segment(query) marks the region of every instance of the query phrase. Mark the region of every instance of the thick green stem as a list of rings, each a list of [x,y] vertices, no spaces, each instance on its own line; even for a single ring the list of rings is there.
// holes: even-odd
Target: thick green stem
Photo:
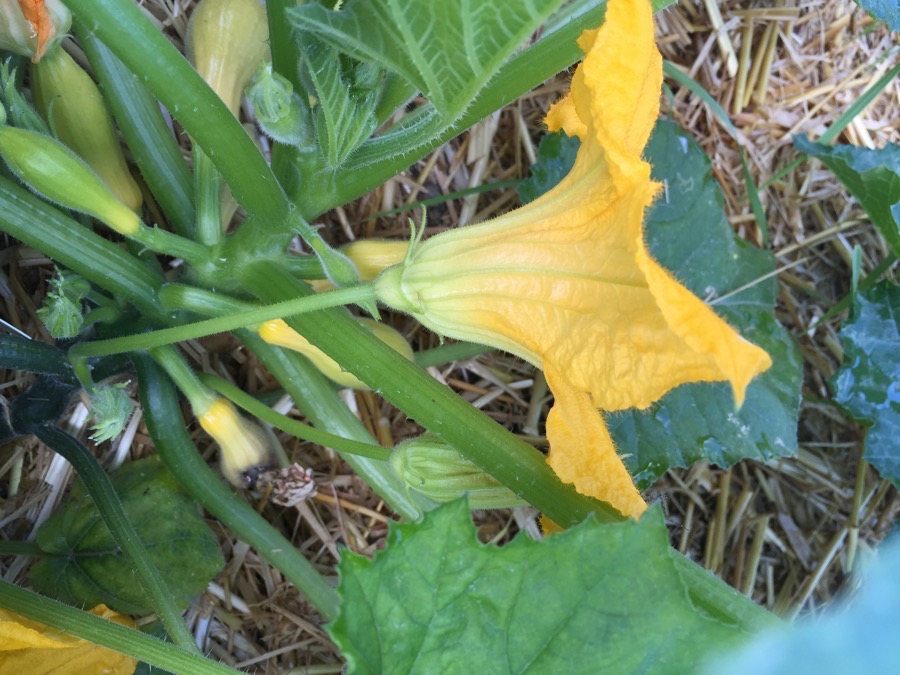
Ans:
[[[376,441],[335,392],[335,387],[302,355],[267,344],[252,331],[240,330],[237,334],[261,360],[270,373],[280,382],[297,406],[315,426],[347,439],[371,446],[375,445]],[[410,521],[417,521],[426,509],[435,506],[433,502],[416,493],[411,496],[405,484],[395,475],[388,462],[358,454],[342,454],[343,458],[390,507],[397,514]],[[243,302],[196,288],[172,284],[160,291],[161,302],[170,309],[184,309],[203,314],[223,314],[235,311]],[[332,446],[341,454],[341,447]]]
[[[163,277],[152,272],[140,261],[112,242],[101,237],[23,188],[0,175],[0,229],[106,290],[113,296],[126,298],[147,316],[157,318],[162,316],[154,292],[164,281]]]
[[[75,439],[56,427],[40,425],[31,430],[40,440],[71,463],[94,501],[103,520],[116,543],[127,557],[147,595],[148,599],[177,646],[186,651],[199,653],[191,635],[184,624],[180,613],[139,537],[133,528],[107,475],[87,449]]]
[[[219,377],[207,374],[200,374],[200,381],[253,415],[277,428],[298,438],[325,446],[341,452],[385,461],[389,460],[392,450],[373,444],[355,441],[322,431],[278,413],[232,384]]]
[[[188,673],[199,675],[233,675],[238,672],[223,665],[186,651],[160,640],[24,589],[19,588],[0,579],[0,607],[53,628],[127,655],[156,667],[176,673]]]
[[[112,306],[104,306],[91,310],[84,315],[84,326],[85,328],[95,323],[113,323],[122,317],[122,313],[119,308]]]
[[[81,44],[99,81],[100,87],[144,180],[164,213],[178,234],[190,237],[194,228],[194,206],[193,187],[190,172],[173,133],[164,120],[157,102],[131,71],[76,17],[74,23]]]
[[[221,189],[221,182],[216,168],[199,146],[195,145],[192,150],[195,191],[197,206],[196,237],[199,242],[208,246],[215,246],[222,238]]]
[[[290,82],[297,94],[304,95],[304,88],[299,78],[298,67],[300,59],[300,50],[292,30],[292,26],[286,15],[286,10],[295,7],[299,4],[298,0],[266,0],[266,8],[269,30],[269,39],[273,70]]]
[[[164,286],[160,291],[159,298],[164,307],[170,310],[184,310],[197,313],[204,316],[220,316],[242,312],[257,307],[253,304],[202,288],[181,284],[174,283]]]
[[[334,590],[296,548],[250,506],[238,498],[204,462],[187,433],[182,419],[175,388],[159,367],[148,357],[135,357],[138,372],[142,407],[147,426],[160,457],[181,485],[214,516],[227,525],[239,537],[251,545],[271,564],[282,572],[286,578],[300,590],[326,619],[332,620],[337,617],[339,600]]]
[[[209,251],[206,246],[157,227],[141,227],[133,237],[133,239],[149,249],[158,253],[181,259],[192,266],[200,266],[209,259]]]
[[[454,361],[470,359],[476,356],[489,353],[496,350],[492,347],[466,342],[455,342],[442,345],[438,347],[416,353],[414,360],[418,366],[424,368],[441,365]]]
[[[208,388],[201,383],[198,377],[188,365],[178,350],[172,344],[156,348],[149,351],[151,357],[155,359],[182,392],[188,400],[195,415],[202,413],[210,408],[217,398]]]
[[[147,87],[180,123],[216,166],[238,202],[248,213],[259,220],[260,227],[281,229],[290,211],[290,204],[274,175],[253,141],[235,117],[197,72],[131,0],[68,0],[66,4],[87,30],[93,33],[131,70],[141,78]]]

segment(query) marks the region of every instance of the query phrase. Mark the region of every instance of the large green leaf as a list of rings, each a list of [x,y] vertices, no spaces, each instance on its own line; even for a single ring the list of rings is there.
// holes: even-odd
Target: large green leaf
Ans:
[[[541,139],[538,149],[537,161],[531,168],[531,173],[529,177],[521,181],[517,187],[517,191],[523,204],[530,202],[548,191],[560,182],[563,177],[570,171],[574,164],[580,144],[578,137],[569,137],[562,133],[548,133]]]
[[[900,633],[900,577],[900,540],[896,536],[879,549],[879,559],[873,560],[862,576],[862,587],[859,593],[841,606],[832,606],[825,615],[761,633],[749,644],[722,657],[718,657],[702,671],[707,675],[797,675],[803,673],[854,675],[898,672],[897,637]]]
[[[350,59],[341,56],[337,50],[310,38],[303,45],[305,72],[313,85],[311,91],[317,97],[317,103],[313,111],[319,143],[329,169],[337,169],[352,152],[370,137],[377,125],[375,112],[379,99],[382,73],[377,67],[370,64],[351,63]]]
[[[801,357],[793,339],[774,317],[773,309],[777,290],[775,278],[759,281],[775,269],[774,257],[735,236],[724,213],[722,192],[711,173],[708,157],[690,136],[671,121],[659,121],[645,153],[653,168],[653,178],[667,187],[647,215],[645,233],[652,255],[694,294],[713,303],[713,309],[747,338],[769,352],[774,365],[749,385],[743,406],[736,411],[729,385],[722,383],[693,383],[677,387],[647,411],[629,411],[610,415],[608,419],[617,446],[640,486],[648,485],[671,466],[686,466],[703,459],[724,467],[745,458],[766,460],[795,454],[801,379]]]
[[[877,19],[884,21],[891,31],[900,31],[900,3],[896,0],[855,0],[856,4],[865,9]]]
[[[884,282],[856,298],[854,318],[843,326],[840,334],[844,352],[844,366],[831,381],[835,401],[841,405],[857,420],[869,427],[865,441],[865,457],[884,477],[900,488],[900,287]]]
[[[640,487],[645,487],[672,466],[686,466],[704,459],[724,467],[745,458],[768,459],[796,453],[796,425],[800,397],[801,365],[797,346],[773,315],[776,287],[774,279],[759,280],[774,269],[774,257],[735,237],[724,214],[722,192],[711,175],[709,161],[697,144],[673,122],[659,121],[644,154],[653,166],[653,177],[666,188],[646,217],[645,233],[650,251],[678,280],[698,296],[714,302],[713,309],[750,340],[768,351],[774,365],[750,385],[743,408],[735,410],[729,386],[723,383],[692,383],[675,388],[648,410],[617,412],[606,418],[621,454]],[[570,169],[579,140],[555,134],[544,138],[532,176],[519,190],[525,201],[553,187]]]
[[[884,237],[894,255],[900,256],[900,145],[891,143],[883,148],[875,150],[847,145],[830,146],[810,141],[803,135],[794,136],[794,145],[800,151],[817,158],[829,167],[865,209],[874,224]]]
[[[31,569],[30,580],[36,590],[73,605],[90,607],[103,603],[120,612],[132,614],[149,614],[152,610],[128,561],[115,544],[93,501],[77,481],[69,501],[41,526],[37,535],[37,544],[52,557],[41,558]],[[194,501],[181,490],[173,477],[155,456],[122,466],[111,478],[126,513],[178,605],[186,608],[193,596],[205,589],[224,564],[215,536],[198,513]]]
[[[564,0],[432,0],[428,2],[417,0],[349,0],[337,12],[317,3],[307,3],[289,12],[295,27],[302,33],[311,33],[323,41],[363,62],[373,63],[403,76],[423,93],[441,113],[452,119],[461,114],[507,59],[515,53]]]
[[[428,513],[421,524],[392,524],[387,548],[372,561],[349,552],[340,562],[341,614],[328,630],[348,661],[351,673],[691,673],[709,651],[735,644],[745,637],[739,629],[720,623],[692,605],[670,555],[665,527],[659,509],[653,509],[639,522],[599,524],[592,519],[539,543],[521,535],[502,548],[479,544],[464,500],[457,501]]]

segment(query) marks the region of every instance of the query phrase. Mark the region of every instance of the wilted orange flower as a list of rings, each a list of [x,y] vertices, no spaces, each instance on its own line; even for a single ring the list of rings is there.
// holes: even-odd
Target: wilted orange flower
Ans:
[[[35,675],[48,672],[57,675],[79,675],[85,673],[105,673],[109,675],[129,675],[134,672],[137,663],[135,659],[14,614],[0,609],[0,672]],[[122,625],[133,628],[135,623],[128,617],[117,613],[100,604],[89,613]]]
[[[71,20],[70,14],[66,8],[54,0],[45,5],[45,0],[18,0],[18,4],[25,19],[28,23],[31,31],[31,37],[34,42],[34,52],[32,60],[36,62],[41,59],[52,39],[57,36],[60,27],[63,33],[68,30]]]
[[[662,75],[661,57],[654,43],[652,11],[647,0],[609,0],[603,27],[583,33],[579,42],[587,56],[574,75],[569,96],[552,107],[546,121],[551,130],[562,129],[583,141],[572,170],[557,187],[520,209],[486,223],[441,234],[416,247],[405,262],[387,270],[375,281],[381,301],[410,314],[437,333],[501,348],[543,368],[556,401],[546,423],[552,469],[581,492],[610,503],[625,514],[636,518],[646,507],[618,455],[598,409],[615,410],[646,407],[679,384],[701,381],[730,381],[737,406],[742,403],[748,382],[771,364],[768,354],[745,340],[650,257],[643,239],[643,215],[659,190],[642,155],[658,114]]]

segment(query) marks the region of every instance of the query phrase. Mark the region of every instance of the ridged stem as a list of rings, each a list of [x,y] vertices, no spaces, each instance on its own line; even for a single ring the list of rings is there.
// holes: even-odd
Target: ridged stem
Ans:
[[[199,654],[197,647],[158,571],[151,561],[146,549],[131,524],[109,478],[88,450],[72,436],[53,426],[39,425],[31,430],[44,443],[72,464],[95,503],[102,518],[115,542],[127,557],[147,595],[149,601],[176,645],[182,649]]]
[[[328,621],[337,617],[339,601],[337,594],[332,587],[299,552],[295,546],[284,537],[249,505],[239,499],[205,463],[187,433],[182,419],[176,390],[159,366],[147,357],[137,356],[134,360],[139,376],[141,404],[148,429],[161,459],[184,489],[215,517],[225,524],[240,538],[255,548],[263,558],[279,570],[310,602]]]

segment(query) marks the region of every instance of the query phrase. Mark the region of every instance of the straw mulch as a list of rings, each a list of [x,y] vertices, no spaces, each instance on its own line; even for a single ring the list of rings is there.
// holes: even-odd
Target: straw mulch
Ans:
[[[765,464],[748,460],[726,470],[703,463],[667,473],[646,495],[664,506],[674,546],[774,612],[789,617],[825,608],[842,589],[852,588],[855,565],[887,534],[900,505],[897,492],[861,460],[863,431],[829,403],[826,383],[841,363],[840,317],[819,320],[849,290],[851,248],[862,247],[864,275],[888,253],[862,210],[827,170],[815,162],[801,165],[760,192],[768,217],[770,242],[781,270],[778,315],[801,345],[805,369],[798,458]],[[790,135],[803,132],[815,139],[897,60],[898,47],[889,33],[848,0],[814,3],[722,2],[691,0],[660,13],[658,32],[662,53],[695,79],[732,115],[756,185],[762,185],[795,158]],[[228,562],[223,572],[187,613],[190,626],[212,657],[256,672],[338,673],[342,660],[305,600],[251,549],[214,523]],[[407,237],[406,216],[370,217],[430,197],[529,175],[546,108],[567,89],[567,76],[561,75],[456,139],[371,194],[328,215],[321,222],[335,244],[363,237]],[[274,507],[257,494],[247,496],[324,574],[332,576],[342,548],[369,555],[381,545],[393,514],[332,451],[282,436],[288,456],[313,470],[319,494],[293,508]],[[539,372],[513,358],[495,353],[431,371],[482,410],[540,446],[549,395]],[[0,524],[7,539],[29,539],[65,493],[72,476],[67,464],[30,440],[0,450],[0,479],[8,496]],[[670,80],[673,98],[664,97],[665,112],[691,131],[712,159],[713,171],[723,187],[728,218],[741,237],[759,243],[761,239],[745,194],[736,142],[703,102]],[[2,289],[7,321],[37,339],[49,340],[35,314],[53,267],[33,251],[13,247],[0,254],[4,273]],[[236,340],[219,336],[185,346],[196,367],[227,374],[254,393],[278,388],[275,382]],[[838,142],[874,147],[900,141],[900,86],[895,82],[844,131]],[[428,210],[429,233],[486,219],[518,204],[513,188],[451,199]],[[346,394],[348,402],[381,443],[389,445],[419,432],[417,427],[373,393]],[[476,513],[481,540],[503,542],[520,530],[539,537],[532,510]],[[121,439],[98,450],[108,467],[153,452],[138,413]],[[156,2],[152,11],[176,42],[182,41],[189,7]],[[435,346],[437,339],[402,316],[388,318],[419,350]],[[27,559],[4,559],[0,571],[7,580],[24,583]],[[86,409],[80,404],[67,416],[69,429],[86,436]],[[27,376],[7,371],[3,383],[6,394],[15,394]],[[193,432],[211,459],[215,453],[201,431]],[[279,410],[292,411],[291,401],[281,400]]]

